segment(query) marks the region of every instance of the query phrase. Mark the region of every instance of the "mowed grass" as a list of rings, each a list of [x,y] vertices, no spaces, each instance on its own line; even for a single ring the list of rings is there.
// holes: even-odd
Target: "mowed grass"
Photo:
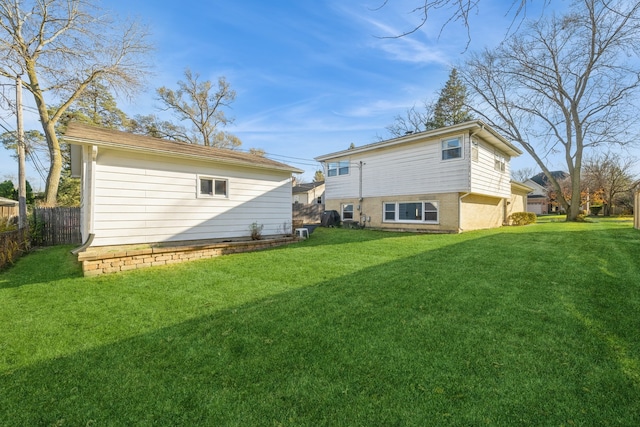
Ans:
[[[452,235],[399,234],[364,230],[316,229],[309,240],[277,249],[94,278],[83,278],[67,248],[52,248],[31,253],[0,275],[0,426],[72,425],[359,426],[491,425],[598,426],[640,426],[640,234],[627,219],[600,220],[588,223],[553,222]]]

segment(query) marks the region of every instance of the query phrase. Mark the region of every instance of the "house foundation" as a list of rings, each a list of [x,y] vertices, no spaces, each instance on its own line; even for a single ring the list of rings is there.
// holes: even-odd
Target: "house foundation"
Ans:
[[[91,247],[77,254],[84,276],[88,277],[163,265],[167,265],[202,259],[206,259],[229,254],[248,252],[271,248],[297,242],[298,238],[290,236],[283,236],[258,240],[222,241],[196,242],[178,242],[158,244],[157,246],[147,245],[114,246],[108,247]]]

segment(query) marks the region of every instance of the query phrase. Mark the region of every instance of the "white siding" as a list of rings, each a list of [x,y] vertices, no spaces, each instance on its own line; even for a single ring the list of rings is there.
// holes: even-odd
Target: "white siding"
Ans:
[[[362,197],[372,197],[413,195],[431,193],[447,193],[469,191],[469,156],[467,138],[459,134],[463,142],[463,157],[459,159],[442,160],[441,139],[438,139],[368,152],[349,157],[351,166],[349,175],[329,177],[325,175],[326,197],[330,199],[356,198],[360,196],[360,162],[362,162]]]
[[[194,163],[179,159],[169,159],[157,156],[126,153],[101,148],[97,158],[94,210],[94,246],[112,245],[221,238],[230,238],[250,235],[249,226],[254,222],[264,225],[263,235],[282,233],[285,223],[290,225],[292,216],[291,207],[291,185],[289,172],[265,171],[236,167],[214,165],[209,162]],[[198,175],[229,179],[229,198],[197,198]]]
[[[510,163],[509,158],[506,154],[498,152],[505,158],[505,172],[495,170],[495,158],[496,148],[478,140],[479,144],[479,154],[477,162],[471,160],[471,187],[470,191],[475,194],[479,194],[504,198],[509,198],[511,194],[510,171]]]

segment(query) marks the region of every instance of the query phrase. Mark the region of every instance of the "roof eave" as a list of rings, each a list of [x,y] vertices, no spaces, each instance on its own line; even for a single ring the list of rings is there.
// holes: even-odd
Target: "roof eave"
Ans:
[[[490,126],[479,120],[475,120],[460,124],[412,134],[345,150],[315,157],[315,161],[324,162],[331,159],[338,158],[369,151],[418,141],[424,139],[432,138],[448,134],[481,129],[479,130],[484,133],[483,137],[506,153],[512,157],[516,157],[524,153],[499,134]]]
[[[119,143],[113,143],[105,141],[79,137],[64,135],[65,142],[80,145],[93,145],[141,153],[151,153],[166,156],[176,157],[193,160],[194,159],[202,161],[207,160],[214,162],[225,164],[259,169],[278,170],[293,173],[303,173],[304,171],[300,169],[292,167],[282,167],[274,165],[262,165],[228,159],[214,158],[204,158],[195,154],[185,153],[181,153],[167,150],[150,148],[145,148]]]

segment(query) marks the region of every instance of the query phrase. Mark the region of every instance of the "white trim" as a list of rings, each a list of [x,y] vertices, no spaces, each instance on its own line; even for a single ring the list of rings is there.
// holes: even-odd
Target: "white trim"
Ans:
[[[440,224],[440,211],[439,202],[436,200],[419,200],[415,201],[390,201],[382,203],[382,223],[396,223],[419,224],[432,224],[436,225]],[[418,204],[422,204],[421,211],[422,218],[424,218],[426,213],[425,204],[428,203],[436,207],[437,221],[423,219],[415,220],[399,219],[399,204],[409,204],[407,203]],[[386,219],[386,205],[390,205],[394,204],[394,219],[392,220]]]
[[[202,175],[198,174],[196,182],[196,198],[211,199],[229,199],[230,196],[229,179],[225,178],[208,175]],[[211,180],[212,191],[210,194],[202,193],[201,190],[201,180]],[[225,195],[216,194],[216,181],[225,181]]]

